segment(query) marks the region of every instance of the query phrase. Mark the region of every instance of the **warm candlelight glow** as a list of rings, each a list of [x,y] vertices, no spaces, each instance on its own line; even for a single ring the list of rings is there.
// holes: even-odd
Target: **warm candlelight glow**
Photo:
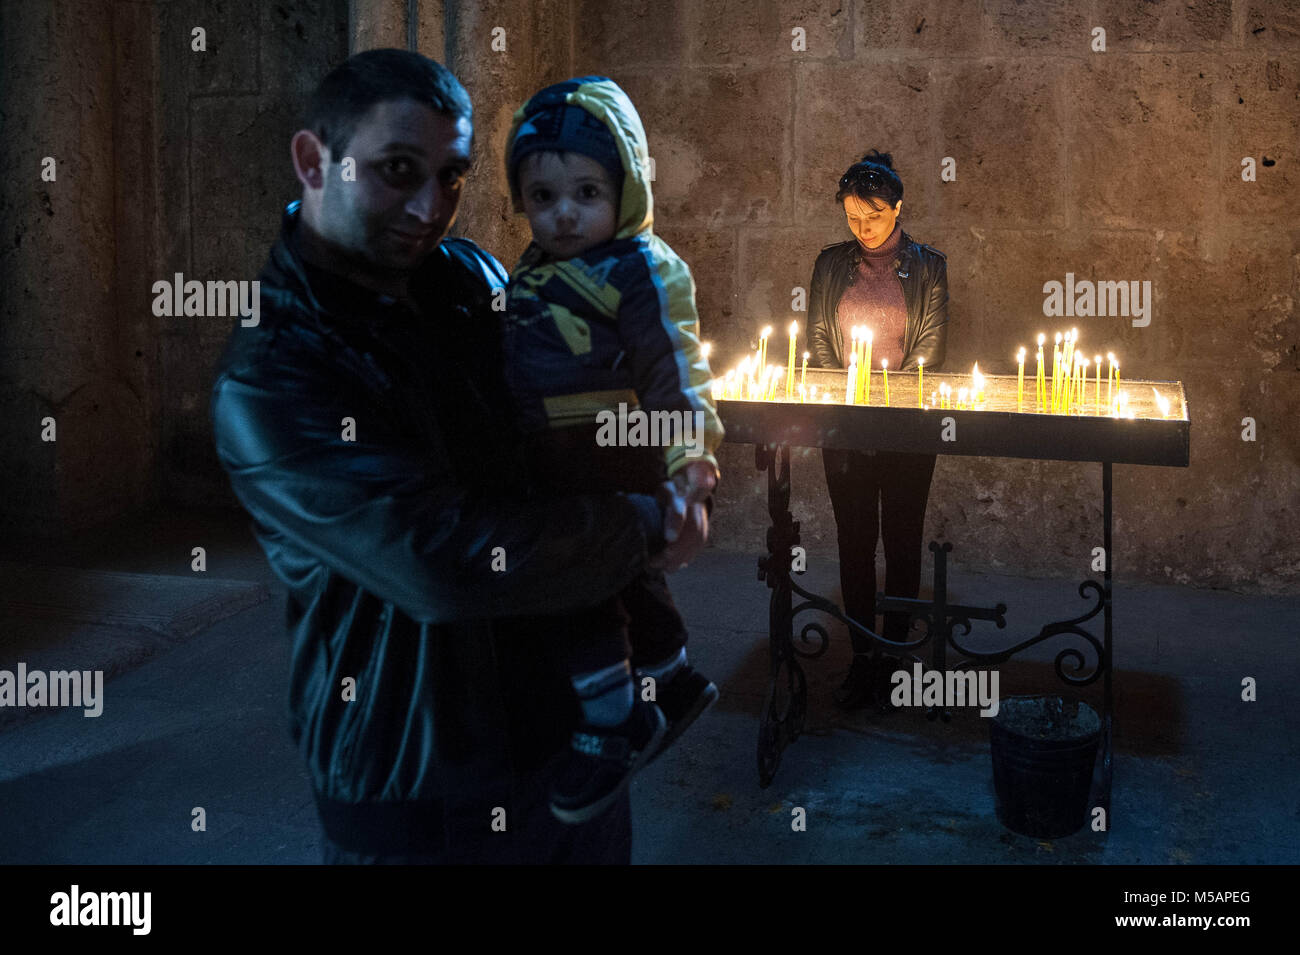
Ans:
[[[884,387],[885,405],[887,408],[890,404],[890,399],[888,375],[887,371],[888,365],[887,359],[882,359],[882,371]]]
[[[804,352],[802,356],[802,363],[800,379],[800,386],[801,392],[804,387],[806,376],[807,365],[810,354],[809,352]]]
[[[1170,403],[1153,385],[1152,390],[1162,418],[1168,418],[1170,411]]]

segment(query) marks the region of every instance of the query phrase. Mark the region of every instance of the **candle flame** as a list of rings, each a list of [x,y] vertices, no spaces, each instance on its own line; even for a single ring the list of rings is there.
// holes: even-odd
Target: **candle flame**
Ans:
[[[881,360],[881,364],[883,369],[887,369],[888,363],[887,359],[882,358]]]
[[[1019,350],[1017,357],[1019,363],[1023,363],[1026,355],[1026,349],[1022,346]]]
[[[918,367],[923,367],[924,363],[924,358],[922,357],[918,357]]]
[[[701,353],[703,358],[707,360],[711,352],[712,344],[707,342],[701,343]]]
[[[763,339],[770,336],[772,332],[772,328],[770,325],[763,328],[760,334]]]
[[[1046,338],[1045,334],[1041,333],[1037,337],[1038,344],[1041,349],[1045,342]]]
[[[789,329],[789,334],[792,338],[797,335],[798,327],[797,322],[792,322]]]

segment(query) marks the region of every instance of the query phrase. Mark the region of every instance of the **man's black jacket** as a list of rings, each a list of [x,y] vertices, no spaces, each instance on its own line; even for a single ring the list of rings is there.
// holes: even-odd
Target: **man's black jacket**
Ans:
[[[900,371],[915,370],[919,359],[924,359],[924,368],[938,370],[945,359],[948,312],[948,293],[945,255],[930,246],[918,243],[903,231],[901,245],[893,266],[902,285],[907,313],[903,347],[904,356]],[[811,357],[810,365],[823,368],[841,368],[846,366],[843,356],[843,338],[836,319],[836,309],[861,259],[860,243],[854,239],[824,248],[816,260],[809,292],[808,324]]]
[[[297,250],[298,204],[285,211],[281,234],[261,275],[261,323],[235,330],[218,369],[211,405],[218,455],[276,573],[287,584],[292,650],[289,700],[293,735],[305,757],[327,836],[342,847],[371,852],[437,850],[457,831],[488,832],[494,807],[512,807],[512,782],[541,765],[564,744],[577,711],[555,651],[500,617],[569,609],[614,595],[645,567],[659,518],[650,498],[615,494],[543,499],[527,496],[506,411],[497,314],[490,309],[493,291],[508,280],[498,262],[467,239],[445,238],[418,272],[411,291],[423,312],[304,264]]]

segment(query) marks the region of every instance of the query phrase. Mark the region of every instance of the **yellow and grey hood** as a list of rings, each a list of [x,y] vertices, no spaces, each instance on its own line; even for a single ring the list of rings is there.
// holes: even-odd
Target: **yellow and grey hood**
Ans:
[[[516,144],[529,119],[543,112],[567,105],[580,107],[599,120],[612,135],[623,170],[623,179],[615,239],[628,238],[653,228],[653,200],[649,177],[649,162],[647,140],[641,120],[629,97],[613,80],[602,76],[589,75],[568,80],[543,88],[515,112],[506,145],[506,172],[512,195],[512,208],[517,213],[523,213],[522,201],[512,169]]]

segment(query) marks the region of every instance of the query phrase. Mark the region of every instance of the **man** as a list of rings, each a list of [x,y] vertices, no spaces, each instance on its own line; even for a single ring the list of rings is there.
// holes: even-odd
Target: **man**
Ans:
[[[276,572],[289,587],[288,620],[292,636],[290,699],[293,734],[306,759],[325,835],[327,862],[626,861],[630,859],[630,816],[626,794],[606,814],[577,827],[554,820],[545,805],[552,774],[578,714],[558,654],[509,616],[562,611],[613,596],[650,562],[675,569],[695,556],[708,533],[704,509],[694,505],[672,544],[664,545],[664,520],[684,507],[680,498],[614,494],[540,499],[522,487],[500,368],[499,320],[491,299],[507,278],[499,263],[468,240],[448,237],[472,155],[472,107],[462,85],[441,65],[406,50],[375,50],[356,55],[324,78],[290,147],[303,198],[285,211],[281,234],[261,275],[261,323],[236,329],[219,366],[212,407],[218,454]]]

